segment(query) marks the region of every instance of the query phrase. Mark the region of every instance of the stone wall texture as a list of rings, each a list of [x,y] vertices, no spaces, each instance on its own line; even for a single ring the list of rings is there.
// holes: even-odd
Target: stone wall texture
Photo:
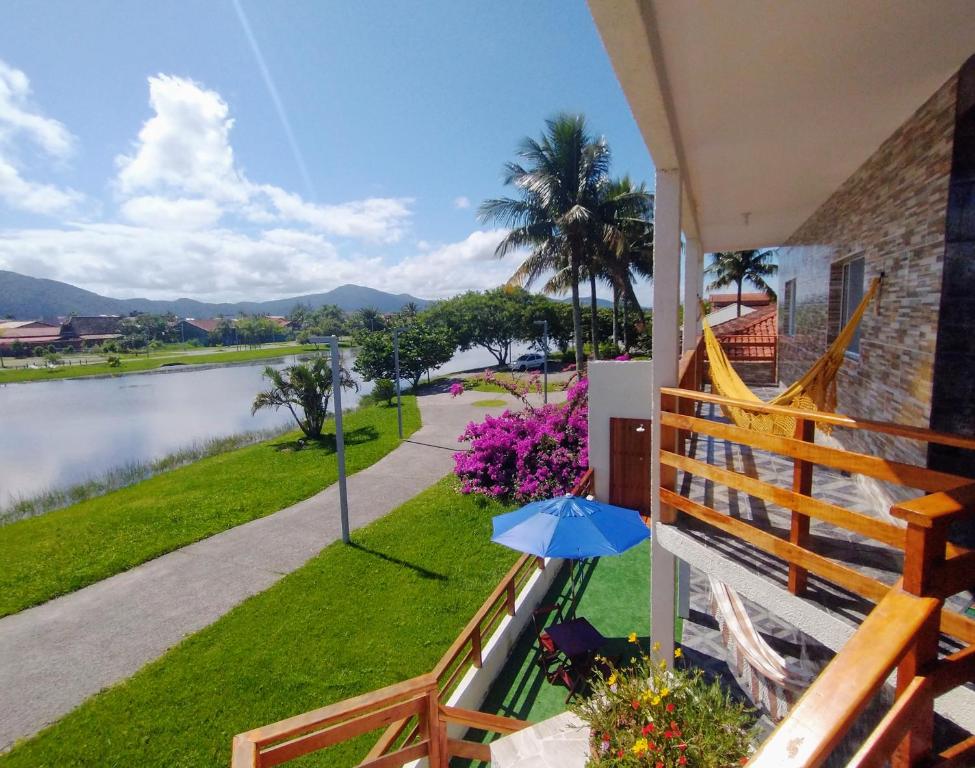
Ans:
[[[830,314],[836,315],[837,285],[830,286],[831,266],[862,254],[865,258],[865,290],[875,276],[885,273],[883,289],[863,319],[859,356],[848,356],[838,379],[838,411],[851,416],[927,427],[929,423],[945,241],[945,225],[955,120],[956,78],[950,79],[853,174],[779,250],[779,301],[786,281],[796,279],[796,334],[788,336],[785,314],[779,307],[779,379],[787,384],[800,377],[826,348]],[[926,445],[869,433],[837,430],[834,437],[849,449],[922,465],[926,464]]]

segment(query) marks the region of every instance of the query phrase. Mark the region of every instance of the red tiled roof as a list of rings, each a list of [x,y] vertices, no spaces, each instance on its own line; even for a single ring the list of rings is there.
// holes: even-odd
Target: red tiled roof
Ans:
[[[740,317],[719,324],[713,327],[714,334],[719,337],[730,335],[751,335],[772,336],[777,335],[777,306],[772,304]]]
[[[33,339],[51,336],[56,339],[60,336],[60,327],[46,324],[32,324],[19,327],[11,328],[5,328],[0,334],[5,339]]]
[[[6,335],[0,337],[0,346],[12,346],[14,343],[19,342],[34,344],[42,344],[55,343],[61,341],[61,337],[58,333],[57,335],[34,336],[24,337],[17,337]]]
[[[750,292],[741,294],[741,304],[748,306],[764,306],[772,303],[772,299],[764,292]],[[713,308],[718,308],[737,303],[737,293],[722,293],[720,294],[711,294],[707,299],[711,304]]]
[[[209,333],[213,332],[221,321],[221,318],[211,318],[209,319],[187,319],[185,322]]]

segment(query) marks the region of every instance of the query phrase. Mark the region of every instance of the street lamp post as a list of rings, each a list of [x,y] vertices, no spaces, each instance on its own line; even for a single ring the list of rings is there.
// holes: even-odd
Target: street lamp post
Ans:
[[[341,390],[339,340],[336,335],[330,336],[310,336],[308,340],[315,344],[322,343],[328,343],[330,348],[333,403],[335,414],[336,440],[336,451],[338,467],[338,478],[340,502],[340,515],[342,539],[345,544],[350,543],[345,454],[343,423],[342,418]]]
[[[401,398],[401,387],[399,361],[399,334],[405,329],[401,328],[393,329],[394,372],[396,390],[397,404],[398,434],[400,439],[403,439],[403,428]]]
[[[536,320],[534,324],[543,326],[543,402],[547,405],[547,384],[548,350],[549,346],[548,331],[548,320]]]

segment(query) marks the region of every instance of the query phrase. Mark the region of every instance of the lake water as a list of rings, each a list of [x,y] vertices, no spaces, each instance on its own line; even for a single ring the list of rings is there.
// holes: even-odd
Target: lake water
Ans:
[[[126,463],[150,461],[202,440],[287,425],[292,418],[286,410],[249,412],[255,394],[266,386],[261,374],[267,362],[258,364],[94,379],[82,379],[0,385],[0,510],[17,498],[82,482]],[[486,351],[476,349],[459,353],[436,373],[449,373],[491,365],[495,361]],[[361,392],[343,391],[343,408],[355,407],[361,395],[371,391],[372,385],[356,376]],[[354,359],[352,350],[342,350],[345,365],[350,367]],[[294,358],[274,361],[277,366],[292,362]],[[525,351],[520,347],[512,351],[515,356]]]

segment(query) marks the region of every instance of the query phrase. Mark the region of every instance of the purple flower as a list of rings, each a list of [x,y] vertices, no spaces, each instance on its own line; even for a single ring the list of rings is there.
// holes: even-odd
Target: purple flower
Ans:
[[[536,408],[528,406],[520,412],[507,411],[498,417],[487,416],[483,422],[470,422],[460,439],[471,441],[471,447],[466,451],[455,455],[455,473],[461,480],[463,493],[479,493],[523,502],[556,496],[569,491],[588,466],[587,423],[587,381],[579,380],[567,391],[567,403],[560,405],[551,404]]]
[[[450,386],[449,390],[452,397],[457,397],[463,394],[465,390],[463,384],[459,382],[455,382]]]

